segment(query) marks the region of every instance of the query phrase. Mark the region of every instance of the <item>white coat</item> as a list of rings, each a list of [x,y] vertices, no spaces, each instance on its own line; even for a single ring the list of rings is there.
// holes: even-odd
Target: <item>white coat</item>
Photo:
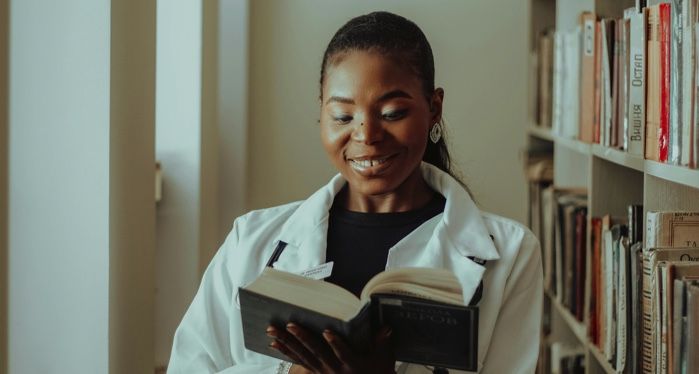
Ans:
[[[444,211],[421,225],[389,250],[386,268],[411,267],[435,267],[451,269],[462,284],[464,300],[469,300],[483,279],[483,295],[481,299],[478,344],[478,367],[480,373],[533,373],[537,362],[539,347],[543,289],[539,242],[527,228],[509,219],[481,212],[460,184],[446,173],[424,162],[420,168],[427,183],[446,198]],[[328,212],[336,195],[346,182],[339,174],[325,186],[304,201],[251,212],[235,220],[232,230],[206,270],[199,289],[176,332],[168,370],[169,374],[190,373],[248,373],[252,374],[277,373],[279,360],[250,351],[244,348],[240,311],[236,300],[237,288],[253,281],[263,269],[279,241],[289,243],[273,267],[278,269],[299,272],[324,263],[328,223]],[[431,373],[421,365],[396,364],[399,373]],[[488,261],[483,267],[466,257],[473,256]]]

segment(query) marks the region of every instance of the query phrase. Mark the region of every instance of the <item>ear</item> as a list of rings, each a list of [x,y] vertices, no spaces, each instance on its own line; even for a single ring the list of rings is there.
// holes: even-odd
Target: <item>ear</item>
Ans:
[[[442,118],[442,111],[444,95],[444,90],[440,87],[435,89],[431,99],[430,104],[431,122],[432,124],[440,122]]]

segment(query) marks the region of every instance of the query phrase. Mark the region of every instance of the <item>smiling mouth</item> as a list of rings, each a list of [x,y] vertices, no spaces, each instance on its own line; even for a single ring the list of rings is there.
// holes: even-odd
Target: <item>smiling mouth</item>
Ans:
[[[385,163],[390,156],[385,156],[387,157],[372,159],[366,159],[358,160],[350,159],[351,164],[356,167],[361,168],[367,168],[380,165],[381,164]]]
[[[394,154],[380,157],[370,158],[353,159],[349,158],[348,160],[351,167],[362,175],[369,176],[381,174],[383,172],[390,166],[391,162],[395,155]]]

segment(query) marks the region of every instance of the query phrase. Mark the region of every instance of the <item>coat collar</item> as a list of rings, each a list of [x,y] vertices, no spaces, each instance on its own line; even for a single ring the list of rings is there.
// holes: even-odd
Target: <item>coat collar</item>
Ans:
[[[490,237],[480,211],[464,188],[450,175],[430,164],[423,162],[420,167],[424,178],[428,184],[446,198],[445,210],[422,225],[394,246],[389,253],[387,268],[413,266],[458,268],[465,265],[463,270],[475,276],[467,276],[468,279],[462,279],[463,271],[455,272],[464,285],[479,281],[482,274],[482,267],[464,258],[471,256],[486,260],[498,259],[499,255]],[[303,202],[289,218],[283,227],[277,241],[285,241],[288,245],[274,266],[279,269],[298,272],[323,263],[325,259],[329,211],[336,195],[346,183],[339,173],[325,186],[316,192]],[[478,282],[474,286],[464,290],[464,298],[469,298]]]

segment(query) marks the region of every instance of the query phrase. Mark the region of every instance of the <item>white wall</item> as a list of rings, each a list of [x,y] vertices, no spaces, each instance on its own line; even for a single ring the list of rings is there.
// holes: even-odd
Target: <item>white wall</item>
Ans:
[[[57,2],[50,0],[15,0],[10,7],[9,172],[9,320],[8,357],[9,373],[144,373],[152,371],[154,202],[153,196],[154,130],[154,3],[140,1],[76,0]]]
[[[11,2],[9,158],[9,373],[108,372],[109,247],[109,136],[110,0],[78,0],[67,2],[21,0]]]
[[[320,64],[324,50],[335,31],[351,17],[377,10],[393,11],[414,21],[422,28],[431,43],[435,57],[436,84],[445,88],[445,117],[454,160],[483,208],[523,221],[525,217],[525,185],[518,154],[524,146],[527,111],[528,2],[519,0],[495,1],[490,0],[400,1],[391,0],[331,1],[297,0],[258,0],[251,3],[250,32],[250,51],[248,177],[248,208],[253,209],[305,198],[324,183],[335,173],[321,147],[317,122],[319,109],[317,101]]]
[[[219,189],[220,193],[219,210],[219,240],[223,239],[232,227],[234,218],[244,213],[246,208],[247,185],[246,176],[248,172],[248,52],[249,26],[249,0],[221,0],[219,15],[219,95],[218,103],[219,123]]]
[[[164,176],[163,197],[158,207],[157,238],[157,272],[155,362],[158,367],[167,364],[175,331],[198,286],[202,273],[222,240],[219,234],[218,103],[218,1],[200,1],[179,0],[158,2],[157,59],[157,158],[161,162]]]
[[[8,36],[9,27],[8,22],[9,18],[8,11],[8,0],[0,0],[0,374],[7,374],[7,368],[7,248],[7,186],[8,182],[7,177],[7,124],[8,116],[7,111],[8,89]]]

